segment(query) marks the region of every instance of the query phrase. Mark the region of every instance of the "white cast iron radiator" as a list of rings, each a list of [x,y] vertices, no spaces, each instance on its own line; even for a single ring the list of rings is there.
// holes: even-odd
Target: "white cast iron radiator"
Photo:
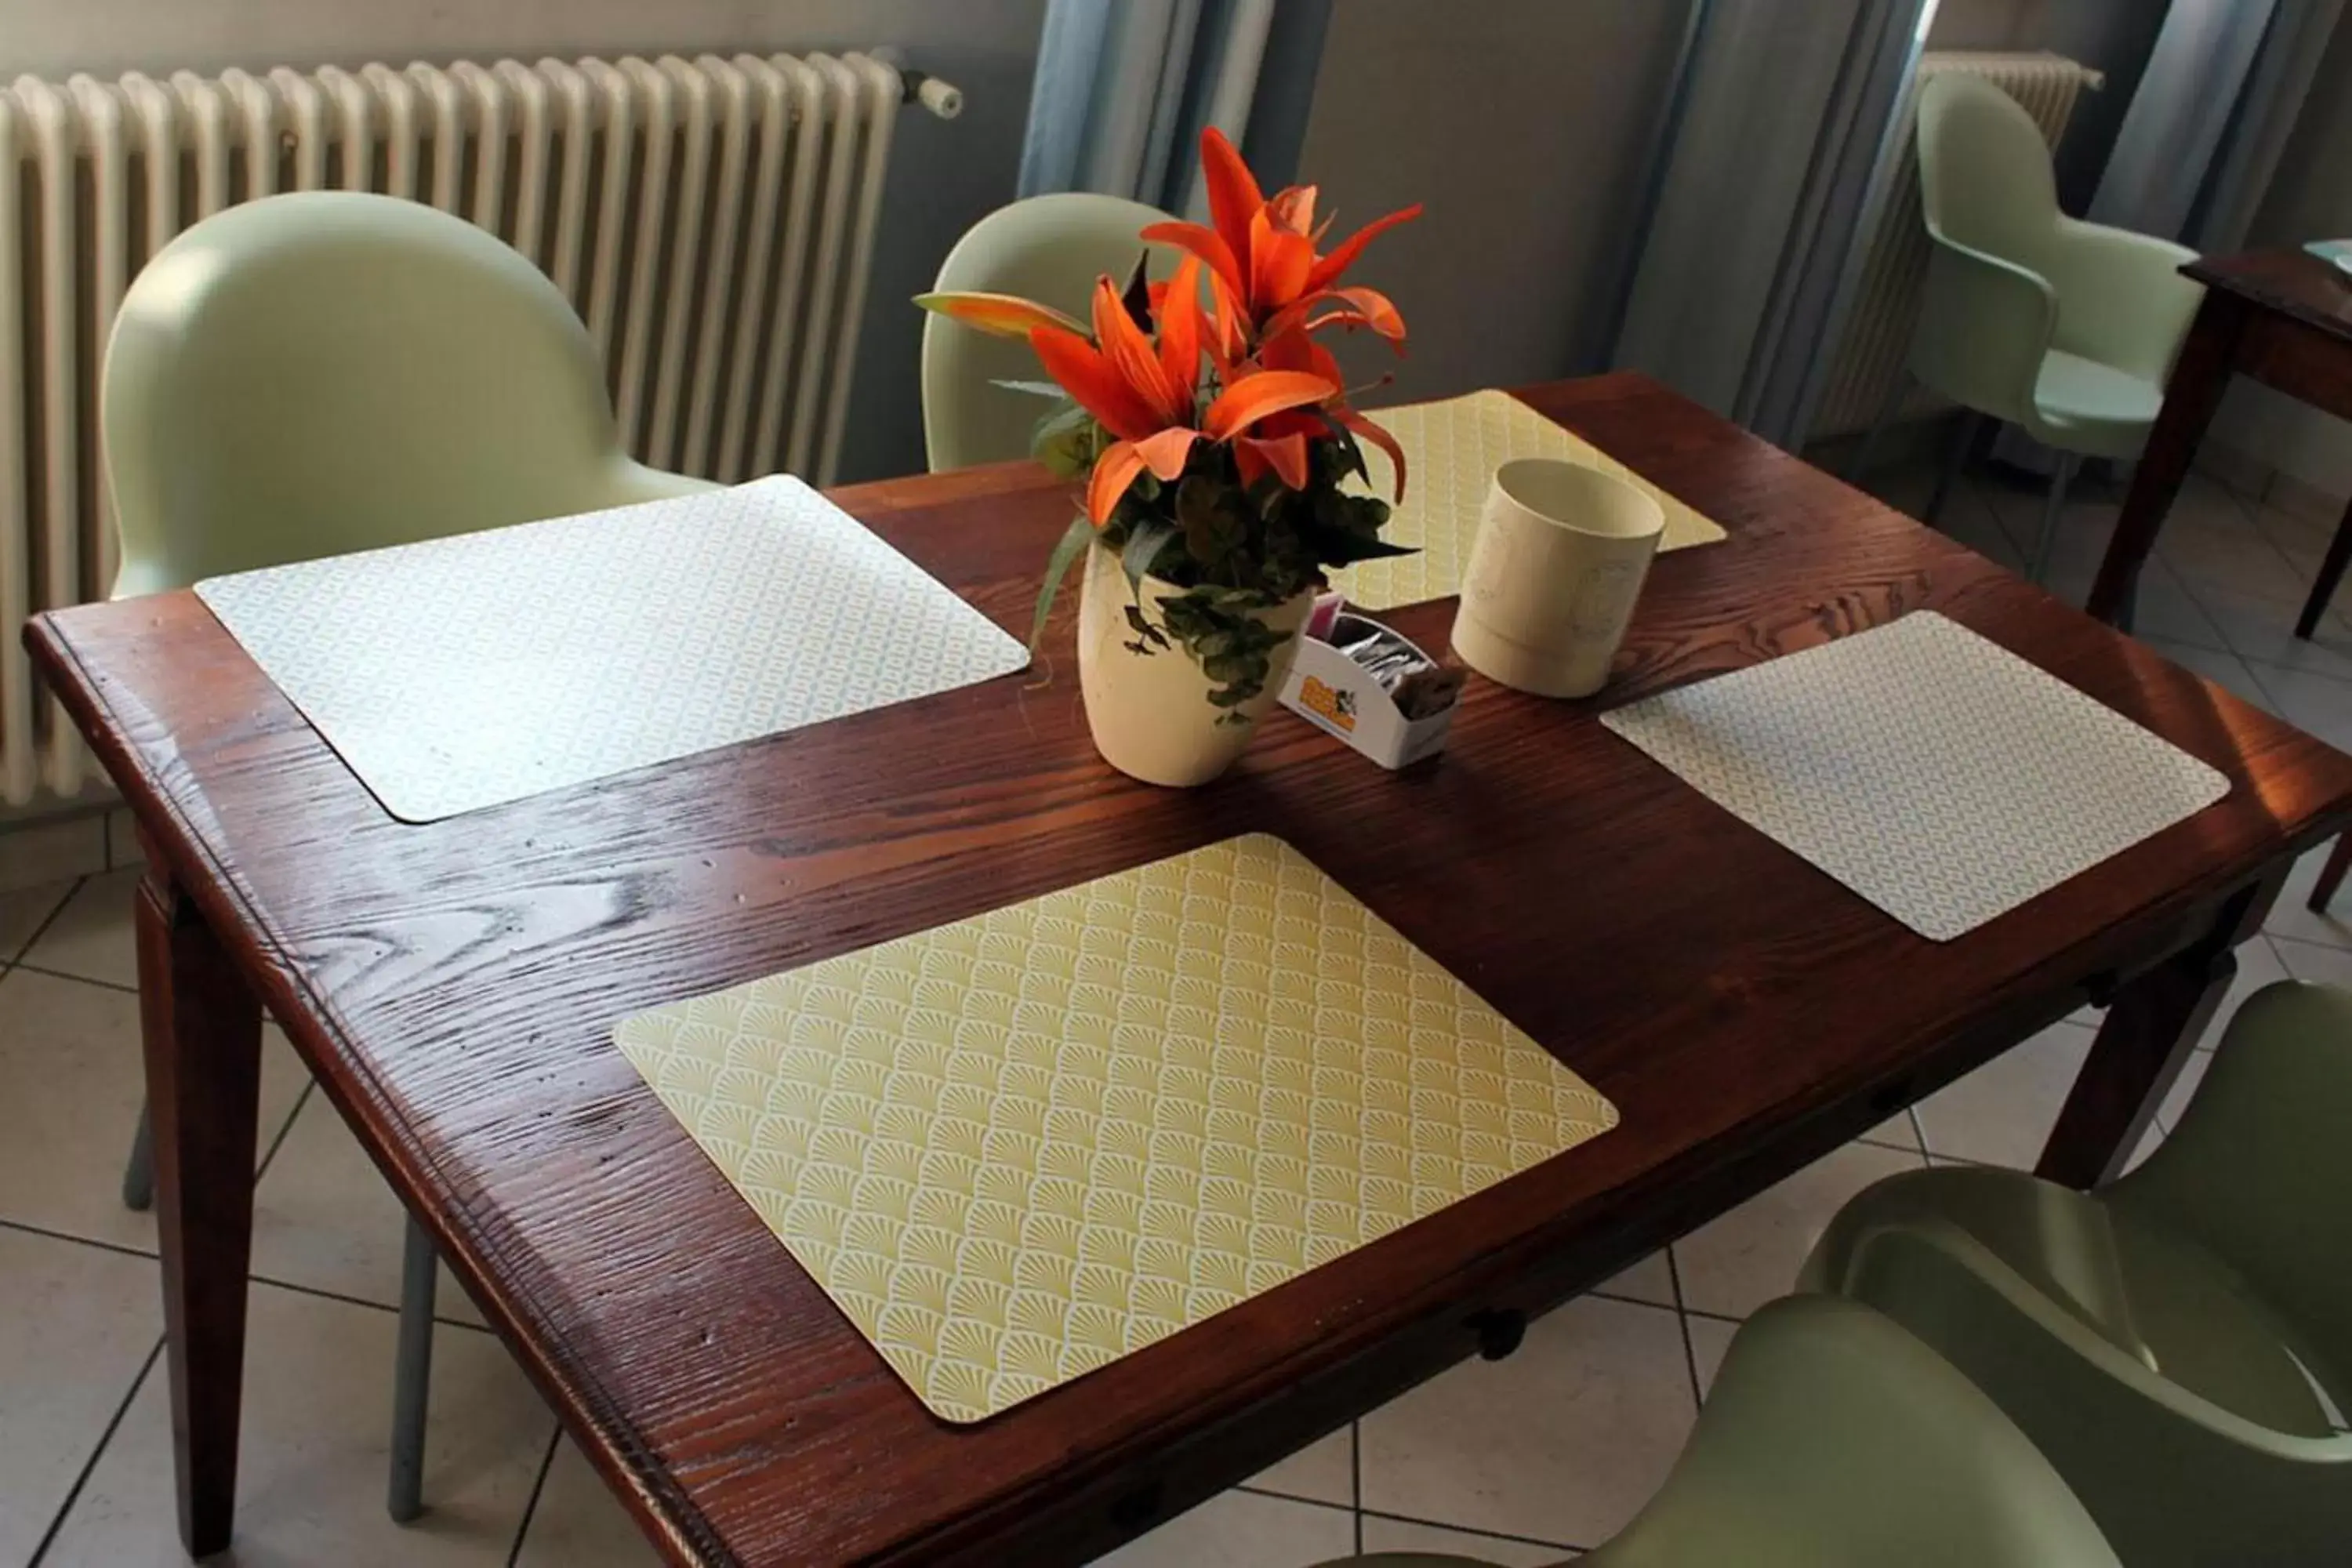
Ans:
[[[1864,430],[1894,387],[1906,360],[1927,258],[1927,244],[1919,196],[1914,107],[1906,101],[1898,133],[1897,161],[1874,226],[1862,279],[1810,434],[1814,438]],[[2102,75],[2054,53],[1946,52],[1923,53],[1916,73],[1921,80],[1943,72],[1964,70],[2000,84],[2031,113],[2053,150],[2059,144],[2081,89],[2100,88]],[[1934,411],[1940,405],[1925,392],[1916,392],[1903,412],[1906,416]]]
[[[953,88],[870,55],[852,54],[413,65],[95,79],[79,74],[60,84],[25,76],[0,91],[0,802],[24,804],[43,785],[67,795],[80,787],[86,762],[63,717],[36,693],[18,633],[28,613],[104,596],[115,572],[115,543],[98,449],[95,401],[104,345],[127,282],[156,248],[202,216],[272,192],[327,188],[388,192],[467,217],[533,258],[571,299],[602,351],[625,441],[644,461],[730,482],[782,468],[828,481],[841,444],[873,239],[898,106],[912,100],[946,118],[961,108]]]

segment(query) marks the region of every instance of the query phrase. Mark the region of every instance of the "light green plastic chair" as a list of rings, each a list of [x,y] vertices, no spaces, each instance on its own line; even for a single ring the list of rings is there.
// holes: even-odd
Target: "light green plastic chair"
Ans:
[[[2352,1398],[2352,992],[2286,982],[2255,994],[2232,1020],[2181,1124],[2140,1166],[2094,1195],[1993,1169],[1940,1169],[1893,1177],[1858,1194],[1833,1222],[1805,1268],[1803,1284],[1869,1302],[1909,1327],[1984,1389],[2053,1462],[2127,1563],[2148,1568],[2245,1563],[2284,1568],[2352,1563],[2352,1441],[2329,1418]]]
[[[1576,1561],[1578,1568],[2119,1568],[2118,1562],[2081,1505],[2024,1437],[1987,1399],[1916,1338],[1875,1312],[1833,1297],[1783,1299],[1759,1310],[1736,1334],[1691,1439],[1662,1490],[1616,1539]],[[1469,1558],[1414,1553],[1383,1553],[1348,1559],[1346,1568],[1490,1568]]]
[[[1139,239],[1141,227],[1171,218],[1161,210],[1124,198],[1092,193],[1058,193],[1019,200],[987,215],[964,234],[941,264],[935,289],[1017,295],[1087,320],[1090,289],[1101,275],[1124,282],[1140,253],[1150,252],[1150,275],[1165,278],[1172,269],[1173,251]],[[922,343],[921,388],[929,468],[934,472],[1027,457],[1034,426],[1053,405],[1038,397],[992,384],[998,380],[1039,381],[1044,375],[1025,341],[995,337],[933,314],[926,320]]]
[[[475,226],[422,205],[374,195],[325,192],[282,195],[229,208],[190,227],[159,251],[127,290],[107,350],[100,396],[105,460],[121,548],[115,598],[188,586],[206,576],[676,496],[713,487],[635,463],[623,450],[594,346],[562,293],[525,258]],[[404,1521],[417,1513],[436,1261],[428,1234],[411,1217],[406,1237],[390,1508]],[[143,1110],[122,1192],[133,1209],[152,1201],[150,1126]]]
[[[1916,137],[1923,211],[1932,246],[1908,364],[1910,376],[1973,413],[2012,423],[2059,453],[2030,571],[2038,580],[2046,568],[2069,484],[2083,456],[2126,460],[2137,457],[2160,408],[2164,386],[2203,292],[2177,270],[2196,253],[2165,240],[2068,217],[2058,207],[2050,153],[2032,118],[1998,85],[1978,76],[1951,71],[1927,79],[1918,92]],[[1933,522],[1969,444],[1976,420],[1965,420],[1927,511]],[[1858,472],[1874,438],[1908,389],[1898,385],[1856,458]]]

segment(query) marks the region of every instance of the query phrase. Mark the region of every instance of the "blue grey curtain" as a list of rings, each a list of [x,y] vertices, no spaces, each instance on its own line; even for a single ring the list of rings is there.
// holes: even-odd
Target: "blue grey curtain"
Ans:
[[[1068,189],[1119,195],[1181,213],[1197,210],[1194,147],[1203,128],[1213,123],[1239,144],[1266,184],[1285,184],[1293,169],[1330,2],[1328,0],[1050,0],[1040,47],[1018,186],[1023,196]]]
[[[1645,371],[1769,438],[1789,446],[1802,437],[1827,371],[1838,324],[1864,259],[1864,226],[1891,160],[1895,116],[1913,73],[1931,0],[1698,0],[1669,126],[1654,172],[1649,216],[1634,245],[1632,286],[1618,330],[1612,363]]]

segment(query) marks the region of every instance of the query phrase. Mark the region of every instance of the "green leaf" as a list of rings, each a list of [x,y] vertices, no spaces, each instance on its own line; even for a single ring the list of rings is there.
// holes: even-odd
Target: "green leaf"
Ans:
[[[1163,548],[1174,535],[1175,530],[1165,522],[1141,521],[1133,525],[1121,555],[1121,563],[1131,586],[1139,588],[1142,578],[1150,574],[1152,564]]]
[[[1058,400],[1067,396],[1064,388],[1053,382],[999,378],[991,378],[989,384],[1008,390]]]
[[[1090,414],[1074,402],[1069,403],[1042,417],[1033,432],[1031,451],[1057,479],[1066,481],[1081,479],[1089,471],[1097,456],[1097,426]]]
[[[1090,542],[1094,531],[1088,519],[1082,514],[1076,516],[1050,555],[1038,595],[1026,651],[1034,660],[1051,612],[1052,604],[1070,568]]]

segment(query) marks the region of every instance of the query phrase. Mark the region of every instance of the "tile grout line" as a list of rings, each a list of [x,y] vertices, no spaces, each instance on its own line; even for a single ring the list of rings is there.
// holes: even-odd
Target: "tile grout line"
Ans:
[[[551,1436],[524,1510],[519,1521],[511,1546],[506,1560],[506,1568],[517,1568],[554,1458],[562,1440],[562,1425],[558,1421]]]
[[[0,1217],[0,1229],[74,1246],[89,1247],[116,1255],[160,1264],[160,1254],[126,1244],[57,1230],[23,1221]],[[315,1299],[378,1312],[398,1314],[398,1306],[254,1271],[247,1276],[248,1282]],[[496,1331],[486,1325],[436,1312],[433,1320],[436,1325],[495,1336]]]
[[[1704,1400],[1696,1363],[1695,1345],[1690,1331],[1689,1317],[1679,1276],[1679,1267],[1675,1256],[1673,1244],[1669,1243],[1665,1249],[1671,1287],[1675,1299],[1677,1328],[1685,1352],[1685,1367],[1696,1411],[1703,1407]]]
[[[27,1562],[26,1568],[37,1568],[58,1538],[71,1510],[118,1431],[130,1407],[165,1350],[166,1338],[160,1333],[105,1427]]]
[[[6,956],[6,963],[23,968],[22,960],[48,931],[89,879],[86,875],[74,878],[65,892],[14,952]]]
[[[1432,1519],[1393,1513],[1383,1510],[1363,1510],[1371,1517],[1386,1521],[1460,1533],[1480,1535],[1495,1540],[1582,1554],[1595,1548],[1474,1526],[1450,1523]]]
[[[28,973],[36,973],[49,978],[93,986],[115,993],[136,996],[140,993],[137,985],[78,974],[21,961],[14,966]]]

